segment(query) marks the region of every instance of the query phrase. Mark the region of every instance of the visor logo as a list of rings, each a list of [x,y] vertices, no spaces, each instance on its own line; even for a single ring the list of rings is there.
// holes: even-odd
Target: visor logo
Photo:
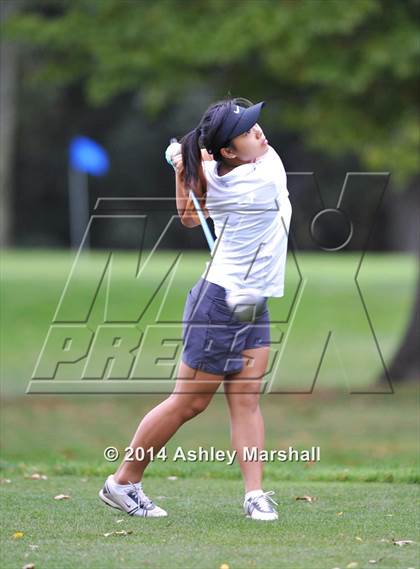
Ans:
[[[236,109],[233,111],[235,114],[239,114],[240,112],[239,106],[236,105]]]

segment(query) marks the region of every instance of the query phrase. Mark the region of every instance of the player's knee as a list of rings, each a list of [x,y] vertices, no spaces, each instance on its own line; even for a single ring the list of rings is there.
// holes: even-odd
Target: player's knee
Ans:
[[[255,412],[259,407],[259,393],[246,394],[236,393],[232,393],[229,398],[229,405],[232,410],[237,411],[241,413],[250,412]]]
[[[181,416],[184,421],[191,419],[205,410],[210,402],[211,398],[210,396],[198,395],[191,397],[186,397],[181,395],[181,397],[177,397],[176,395],[172,395],[172,397],[176,402],[178,412]]]
[[[206,409],[210,402],[211,398],[212,397],[206,396],[208,397],[201,396],[199,397],[194,397],[191,401],[189,405],[189,412],[192,416],[193,417],[201,413]]]

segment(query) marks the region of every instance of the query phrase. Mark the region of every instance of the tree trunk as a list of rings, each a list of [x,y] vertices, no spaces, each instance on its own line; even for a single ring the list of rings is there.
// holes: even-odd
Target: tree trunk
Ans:
[[[410,319],[399,346],[388,367],[388,377],[383,370],[377,380],[379,384],[388,383],[400,383],[404,381],[418,381],[420,377],[420,337],[419,319],[420,309],[420,272],[417,278],[417,285],[414,296]],[[420,176],[417,174],[412,177],[401,197],[400,207],[395,209],[394,195],[390,203],[390,217],[392,221],[390,235],[392,242],[390,244],[392,249],[418,252],[420,227],[419,218],[419,198],[418,189],[420,181]]]
[[[392,383],[405,381],[416,380],[420,380],[420,348],[419,325],[420,303],[420,274],[417,283],[417,288],[415,300],[411,318],[406,331],[399,348],[394,356],[389,368],[389,375]],[[380,383],[388,381],[384,372],[379,378]]]
[[[12,221],[12,201],[13,173],[16,127],[16,97],[17,75],[17,47],[13,42],[3,39],[0,43],[0,160],[0,247],[5,247],[11,245]],[[20,7],[21,3],[17,1],[1,1],[0,6],[0,25],[3,25],[7,18],[16,12]]]

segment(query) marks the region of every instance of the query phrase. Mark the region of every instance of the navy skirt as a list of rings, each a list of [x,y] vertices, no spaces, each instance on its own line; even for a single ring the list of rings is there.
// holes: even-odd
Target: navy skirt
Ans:
[[[267,306],[267,297],[265,299],[262,313],[252,322],[242,322],[237,319],[229,308],[225,300],[226,292],[225,288],[200,277],[196,284],[189,290],[186,301],[183,316],[183,346],[182,361],[194,369],[216,374],[226,374],[238,372],[243,368],[244,362],[243,350],[270,345],[270,327],[269,312]]]

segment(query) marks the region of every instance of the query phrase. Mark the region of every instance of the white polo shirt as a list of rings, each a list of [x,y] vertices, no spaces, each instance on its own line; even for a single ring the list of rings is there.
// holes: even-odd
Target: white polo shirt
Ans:
[[[241,165],[222,176],[217,175],[217,161],[203,161],[203,168],[207,182],[207,192],[206,207],[214,223],[216,239],[211,261],[207,262],[202,277],[229,290],[248,287],[257,288],[262,296],[280,297],[284,295],[285,268],[289,227],[292,211],[287,188],[287,176],[282,162],[275,149],[268,145],[267,152],[254,162]]]

